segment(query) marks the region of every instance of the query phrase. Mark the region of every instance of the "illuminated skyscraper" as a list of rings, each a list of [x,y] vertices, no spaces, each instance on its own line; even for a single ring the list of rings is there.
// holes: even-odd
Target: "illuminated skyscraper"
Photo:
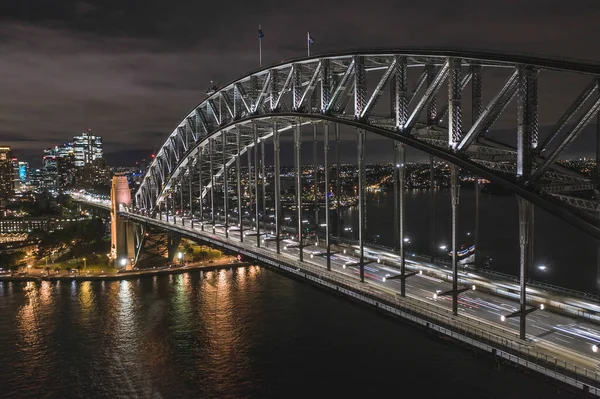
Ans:
[[[94,160],[103,158],[103,152],[102,137],[92,135],[92,130],[88,128],[88,131],[83,133],[79,136],[74,136],[72,145],[75,158],[75,166],[80,167],[93,162]]]
[[[2,146],[0,149],[0,199],[7,199],[13,196],[14,192],[14,180],[13,159],[10,146]]]

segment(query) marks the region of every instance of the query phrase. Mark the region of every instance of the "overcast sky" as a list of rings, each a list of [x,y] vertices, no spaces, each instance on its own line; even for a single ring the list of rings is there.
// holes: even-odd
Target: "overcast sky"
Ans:
[[[161,145],[177,123],[204,98],[209,81],[228,82],[258,67],[257,28],[261,23],[265,36],[263,43],[263,65],[305,55],[306,31],[315,37],[314,52],[338,51],[349,48],[417,46],[452,46],[554,55],[600,61],[600,1],[518,1],[514,0],[488,1],[433,0],[404,2],[398,0],[366,1],[195,1],[171,0],[167,1],[107,0],[92,2],[64,0],[1,0],[0,5],[0,143],[13,146],[17,157],[39,162],[42,149],[68,141],[74,135],[91,128],[104,138],[106,157],[114,163],[130,164]]]

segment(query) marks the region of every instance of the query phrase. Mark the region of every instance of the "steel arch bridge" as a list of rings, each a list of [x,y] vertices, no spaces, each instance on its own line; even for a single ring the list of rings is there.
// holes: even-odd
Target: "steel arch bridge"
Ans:
[[[299,131],[301,125],[324,125],[328,132],[330,126],[346,125],[357,129],[359,139],[369,132],[394,140],[398,157],[406,144],[502,186],[528,202],[542,208],[599,239],[598,202],[593,194],[598,185],[597,178],[583,175],[556,162],[564,150],[575,141],[598,113],[600,106],[599,84],[600,65],[561,59],[476,51],[437,49],[380,49],[323,55],[293,60],[255,71],[216,90],[189,113],[174,130],[158,152],[135,195],[136,207],[154,214],[171,192],[180,184],[181,201],[188,201],[192,213],[192,204],[203,201],[217,184],[221,184],[227,168],[237,163],[240,156],[276,134]],[[541,138],[538,122],[538,76],[546,71],[582,75],[590,82],[557,119],[549,134]],[[513,100],[517,103],[516,127],[512,138],[515,147],[488,138],[488,133]],[[493,80],[499,74],[503,75],[503,84],[484,95],[487,79]],[[184,200],[183,189],[189,193]]]

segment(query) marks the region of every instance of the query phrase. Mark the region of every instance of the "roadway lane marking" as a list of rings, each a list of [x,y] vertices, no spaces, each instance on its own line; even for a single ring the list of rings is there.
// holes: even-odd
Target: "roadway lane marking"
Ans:
[[[532,324],[531,325],[532,327],[545,331],[552,331],[550,330],[545,328]]]
[[[572,340],[573,338],[572,336],[563,334],[559,332],[556,332],[556,334],[561,336]]]
[[[571,344],[571,341],[568,341],[555,336],[554,339],[555,339],[562,342],[569,344]]]

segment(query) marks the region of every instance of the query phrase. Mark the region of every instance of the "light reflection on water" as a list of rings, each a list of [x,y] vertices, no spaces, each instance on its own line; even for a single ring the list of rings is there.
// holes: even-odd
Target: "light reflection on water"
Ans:
[[[552,392],[545,384],[508,370],[499,375],[490,364],[475,363],[470,353],[457,352],[454,346],[432,340],[422,333],[309,286],[256,266],[235,269],[141,278],[137,280],[80,282],[0,283],[0,375],[3,381],[0,397],[37,398],[141,397],[148,398],[192,397],[197,398],[281,398],[328,396],[333,397],[390,397],[398,389],[392,384],[355,384],[357,375],[370,375],[375,368],[378,381],[392,381],[399,375],[421,386],[428,386],[428,397],[446,396],[450,384],[470,388],[461,390],[461,397],[531,397],[532,391],[539,397],[552,398]],[[404,359],[392,368],[381,367],[390,359]],[[523,388],[518,392],[501,390],[516,383]],[[430,375],[436,375],[436,385],[430,385]],[[527,384],[534,385],[534,391],[527,390]]]

